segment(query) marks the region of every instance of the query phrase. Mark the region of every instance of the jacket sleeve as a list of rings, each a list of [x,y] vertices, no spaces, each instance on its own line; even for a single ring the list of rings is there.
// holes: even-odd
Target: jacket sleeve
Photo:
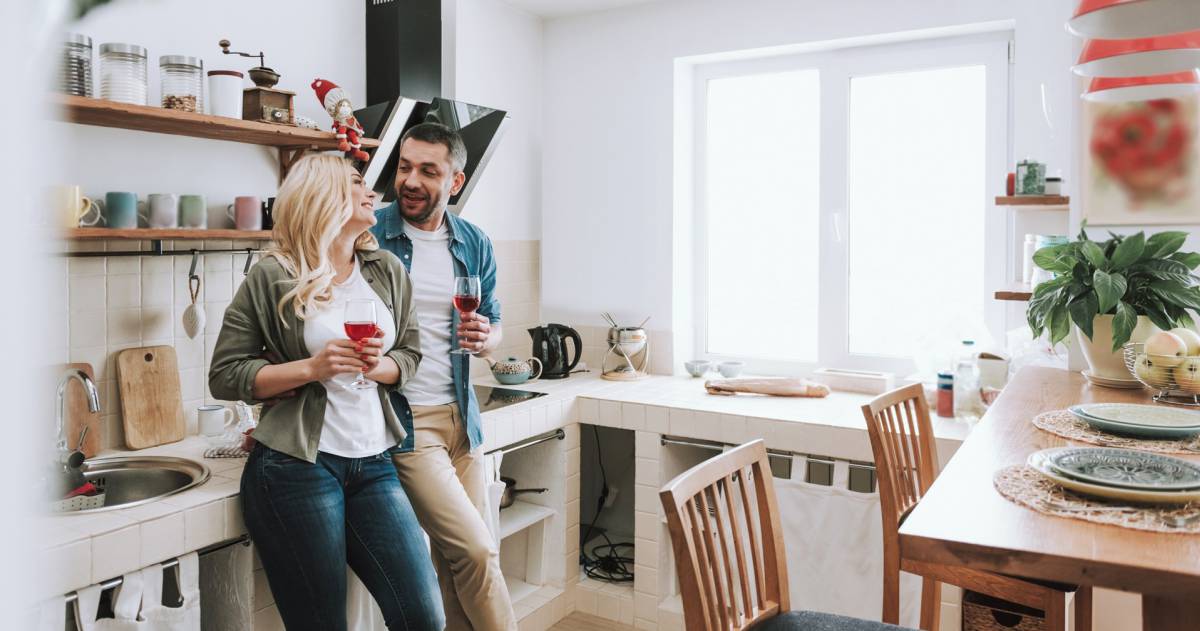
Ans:
[[[256,265],[242,284],[225,313],[221,329],[214,349],[208,378],[209,388],[213,397],[223,400],[240,400],[249,403],[256,403],[253,393],[254,380],[258,371],[270,363],[262,357],[265,346],[265,337],[255,305],[270,304],[270,297],[265,294],[269,284],[261,267]]]
[[[393,288],[393,313],[396,319],[397,335],[393,347],[387,352],[387,356],[393,359],[399,368],[400,376],[396,383],[390,386],[388,390],[400,392],[407,381],[415,374],[422,356],[420,347],[418,323],[415,310],[415,304],[412,297],[412,284],[408,274],[402,263],[393,256],[391,268],[394,275]]]

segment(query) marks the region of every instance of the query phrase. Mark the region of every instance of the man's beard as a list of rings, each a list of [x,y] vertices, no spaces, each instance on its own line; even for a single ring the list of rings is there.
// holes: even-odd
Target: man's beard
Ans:
[[[415,224],[422,224],[428,221],[436,211],[440,204],[440,197],[433,196],[429,196],[425,203],[425,207],[416,215],[409,215],[404,205],[404,189],[398,190],[398,200],[402,216],[407,220]]]

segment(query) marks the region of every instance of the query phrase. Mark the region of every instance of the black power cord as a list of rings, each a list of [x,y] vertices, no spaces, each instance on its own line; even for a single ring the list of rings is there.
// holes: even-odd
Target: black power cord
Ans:
[[[600,534],[606,543],[594,546],[590,552],[584,547],[591,538],[591,534],[604,508],[610,491],[604,466],[597,426],[591,425],[596,443],[599,466],[602,478],[602,486],[595,513],[585,532],[580,552],[580,561],[587,577],[608,582],[630,582],[634,580],[633,544],[626,542],[614,543],[603,529]],[[625,550],[629,551],[625,554],[621,553]]]

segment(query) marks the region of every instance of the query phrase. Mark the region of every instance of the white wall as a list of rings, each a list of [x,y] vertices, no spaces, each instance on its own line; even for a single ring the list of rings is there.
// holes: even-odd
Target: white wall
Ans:
[[[1015,156],[1039,156],[1069,176],[1075,145],[1071,140],[1074,88],[1068,69],[1076,45],[1062,27],[1072,8],[1067,0],[910,0],[902,3],[873,0],[745,0],[734,3],[715,0],[676,0],[547,21],[545,29],[543,189],[543,317],[579,324],[601,324],[599,311],[615,311],[621,320],[651,315],[655,326],[664,327],[673,320],[672,237],[675,226],[672,216],[674,62],[680,57],[1005,20],[1013,21],[1018,49],[1012,100],[1015,105]],[[1041,90],[1045,84],[1051,125],[1043,118]]]
[[[444,0],[444,19],[453,19],[454,57],[452,71],[453,98],[508,111],[509,119],[506,131],[464,210],[464,217],[482,227],[495,240],[535,240],[541,237],[541,204],[542,58],[543,52],[541,19],[496,0]]]

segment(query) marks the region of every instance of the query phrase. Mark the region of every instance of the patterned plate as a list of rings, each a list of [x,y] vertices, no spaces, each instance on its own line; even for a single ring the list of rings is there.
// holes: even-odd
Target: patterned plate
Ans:
[[[1151,504],[1187,504],[1193,502],[1200,502],[1200,490],[1184,491],[1152,491],[1137,489],[1127,489],[1091,484],[1062,475],[1047,464],[1046,459],[1047,455],[1058,450],[1048,449],[1031,454],[1027,461],[1028,465],[1051,481],[1072,491],[1091,496],[1128,502]]]
[[[1123,404],[1087,404],[1071,406],[1068,410],[1082,421],[1100,430],[1120,434],[1160,439],[1183,438],[1200,434],[1200,413],[1183,409],[1149,405]]]
[[[1047,464],[1061,474],[1087,483],[1120,488],[1161,491],[1200,490],[1200,467],[1183,460],[1155,454],[1126,449],[1106,448],[1065,448],[1052,451],[1046,457]]]

